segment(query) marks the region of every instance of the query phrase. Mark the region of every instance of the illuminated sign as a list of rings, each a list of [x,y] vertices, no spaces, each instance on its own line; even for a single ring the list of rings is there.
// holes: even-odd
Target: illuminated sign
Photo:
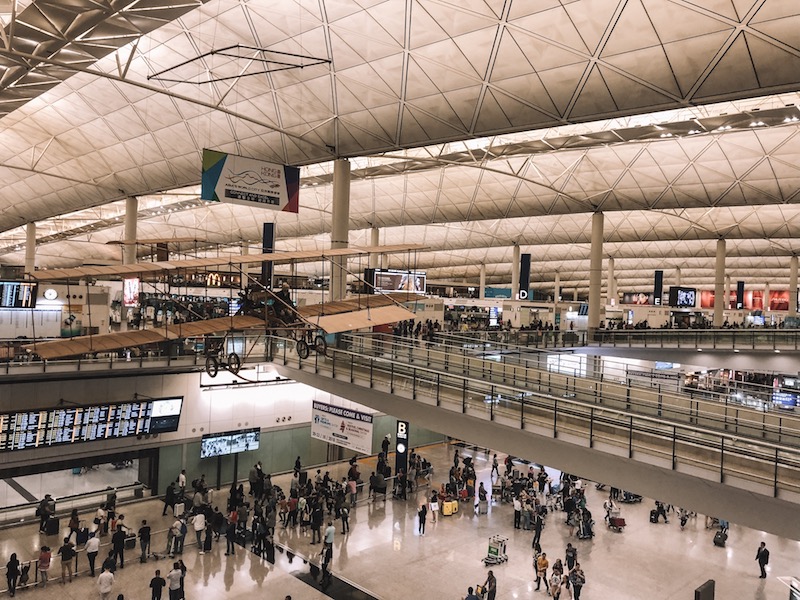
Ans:
[[[127,278],[123,280],[123,304],[127,307],[133,307],[138,306],[139,302],[140,286],[140,280],[137,278]]]

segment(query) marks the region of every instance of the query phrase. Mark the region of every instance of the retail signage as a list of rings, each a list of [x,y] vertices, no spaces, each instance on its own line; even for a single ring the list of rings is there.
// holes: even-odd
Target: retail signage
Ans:
[[[372,415],[355,410],[314,401],[312,407],[311,437],[365,454],[372,454],[373,419]]]
[[[531,254],[525,253],[520,255],[519,288],[517,299],[520,300],[527,300],[529,296],[531,259]]]
[[[201,188],[201,199],[209,201],[230,203],[248,206],[258,206],[278,211],[298,213],[299,205],[299,168],[271,163],[255,159],[204,149],[202,163]]]
[[[655,305],[661,305],[662,298],[663,292],[663,270],[655,270],[654,286],[654,290],[653,295]]]

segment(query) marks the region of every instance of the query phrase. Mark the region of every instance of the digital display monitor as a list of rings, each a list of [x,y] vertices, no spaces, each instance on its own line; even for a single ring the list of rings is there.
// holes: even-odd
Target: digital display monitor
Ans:
[[[697,290],[694,288],[687,288],[673,286],[669,288],[669,304],[671,307],[682,308],[692,308],[696,306],[697,294]]]
[[[203,435],[201,441],[201,459],[238,453],[255,450],[259,449],[260,435],[260,428],[254,428],[245,430],[233,431],[210,434]]]
[[[797,406],[798,400],[798,394],[796,393],[784,391],[777,391],[772,393],[772,401],[774,405],[779,408],[792,410]]]
[[[139,278],[127,278],[123,280],[123,303],[125,307],[135,307],[139,305],[140,286],[140,282]]]
[[[422,271],[409,271],[389,269],[376,269],[374,275],[374,287],[376,291],[386,292],[403,291],[424,294],[426,289],[426,272]]]
[[[179,423],[183,398],[175,397],[86,406],[64,407],[0,414],[0,451],[21,450],[64,444],[94,441],[177,431]]]
[[[0,281],[0,308],[34,308],[36,304],[36,300],[38,284],[34,282],[10,281]]]

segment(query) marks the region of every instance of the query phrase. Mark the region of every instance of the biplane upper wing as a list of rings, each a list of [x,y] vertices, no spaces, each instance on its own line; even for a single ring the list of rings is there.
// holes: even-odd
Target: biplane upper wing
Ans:
[[[76,280],[89,278],[96,279],[119,277],[129,277],[183,269],[194,270],[262,262],[284,263],[325,260],[337,257],[363,255],[373,253],[389,253],[418,250],[423,246],[392,246],[361,248],[354,247],[350,248],[267,253],[248,255],[233,255],[175,261],[143,262],[124,265],[92,266],[35,271],[26,275],[37,281]]]
[[[305,306],[298,309],[298,314],[306,321],[318,327],[327,333],[337,333],[392,323],[415,318],[415,314],[398,303],[420,298],[418,295],[405,293],[365,295],[334,302]]]
[[[28,349],[37,354],[44,360],[49,360],[97,352],[105,352],[134,347],[187,337],[201,336],[216,333],[253,328],[265,325],[263,319],[249,316],[232,316],[179,324],[161,328],[147,329],[88,336],[82,336],[65,339],[25,345],[23,349]]]

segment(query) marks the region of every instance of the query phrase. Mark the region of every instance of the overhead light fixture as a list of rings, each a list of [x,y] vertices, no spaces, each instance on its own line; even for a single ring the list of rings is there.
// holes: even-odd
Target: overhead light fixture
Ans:
[[[755,122],[751,122],[749,126],[751,127],[755,127],[766,126],[766,125],[767,124],[762,121],[753,121]]]

